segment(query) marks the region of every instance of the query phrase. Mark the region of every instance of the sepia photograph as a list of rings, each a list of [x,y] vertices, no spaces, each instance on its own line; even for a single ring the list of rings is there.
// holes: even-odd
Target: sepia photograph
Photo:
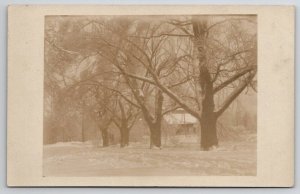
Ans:
[[[7,187],[199,187],[294,187],[295,173],[295,122],[294,117],[295,73],[295,6],[207,5],[13,5],[8,7],[7,104]]]
[[[197,14],[193,15],[44,15],[44,41],[43,136],[42,171],[43,177],[85,177],[118,176],[257,176],[257,85],[258,64],[257,59],[257,15],[253,14]]]

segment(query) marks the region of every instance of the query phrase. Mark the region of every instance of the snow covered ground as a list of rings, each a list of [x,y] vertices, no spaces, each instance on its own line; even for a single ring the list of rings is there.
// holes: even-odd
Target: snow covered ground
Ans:
[[[196,138],[191,137],[181,136],[170,138],[163,143],[163,149],[149,149],[149,142],[142,143],[138,142],[131,143],[129,147],[121,149],[117,144],[106,148],[98,147],[89,142],[82,143],[78,142],[58,143],[44,146],[43,163],[43,172],[44,176],[142,176],[153,175],[162,176],[175,175],[179,176],[184,175],[212,175],[229,176],[233,175],[248,176],[256,176],[256,133],[244,132],[237,140],[220,141],[218,148],[212,151],[201,151]]]

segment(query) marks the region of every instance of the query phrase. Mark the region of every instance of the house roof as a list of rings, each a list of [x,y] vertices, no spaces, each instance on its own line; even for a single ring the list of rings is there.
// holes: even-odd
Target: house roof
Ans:
[[[196,124],[198,121],[195,117],[188,113],[171,113],[164,116],[165,121],[169,124]]]

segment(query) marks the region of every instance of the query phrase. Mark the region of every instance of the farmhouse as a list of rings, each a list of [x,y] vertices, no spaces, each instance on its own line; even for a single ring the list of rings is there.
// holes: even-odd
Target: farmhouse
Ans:
[[[181,109],[177,109],[177,110],[164,116],[165,124],[166,128],[172,133],[176,135],[185,134],[185,135],[190,134],[196,133],[197,131],[197,126],[199,123],[199,121],[194,117],[190,114],[185,111],[186,110]]]

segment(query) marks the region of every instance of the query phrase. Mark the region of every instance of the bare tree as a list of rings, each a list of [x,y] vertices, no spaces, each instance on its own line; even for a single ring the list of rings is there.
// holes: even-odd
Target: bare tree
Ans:
[[[122,99],[118,98],[116,102],[116,109],[110,111],[113,116],[113,118],[112,119],[115,125],[119,128],[120,132],[120,147],[125,147],[129,145],[130,130],[134,125],[139,115],[139,111],[131,104],[126,102]],[[119,115],[118,113],[119,111]]]
[[[194,51],[190,54],[199,61],[194,65],[192,74],[194,87],[194,96],[192,97],[198,105],[196,109],[188,104],[162,81],[159,76],[150,65],[151,61],[142,48],[139,49],[148,60],[149,64],[145,66],[152,77],[140,77],[136,75],[129,75],[132,77],[152,84],[156,86],[167,95],[188,112],[199,120],[201,125],[201,147],[207,151],[210,147],[218,145],[216,124],[217,120],[242,91],[248,86],[254,86],[253,80],[256,74],[256,32],[248,33],[248,30],[242,22],[246,22],[256,27],[256,22],[251,17],[226,19],[223,21],[219,21],[209,26],[208,21],[212,19],[208,16],[200,16],[192,19],[189,24],[192,25],[192,32],[188,32],[189,28],[183,30],[185,34],[181,35],[191,37],[194,44]],[[229,87],[233,88],[231,93],[224,101],[222,105],[216,109],[214,103],[214,96],[219,91],[223,89],[228,89]],[[222,26],[223,29],[233,28],[227,37],[223,37],[218,32],[213,30],[219,26],[228,22],[230,26]],[[178,35],[164,33],[160,35],[145,37],[151,39],[163,36],[182,36]],[[230,42],[228,47],[224,46],[221,41],[234,41],[234,49]],[[221,40],[214,40],[213,32],[221,37]],[[221,45],[213,46],[213,42],[217,42]],[[181,25],[180,30],[184,29]],[[125,72],[123,74],[129,74]]]

